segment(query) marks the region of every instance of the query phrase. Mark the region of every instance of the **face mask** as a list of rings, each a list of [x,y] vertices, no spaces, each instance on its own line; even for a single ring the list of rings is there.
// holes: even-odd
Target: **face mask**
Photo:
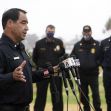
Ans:
[[[48,32],[47,34],[47,38],[48,37],[50,38],[54,36],[54,32]]]
[[[89,36],[85,36],[84,34],[83,38],[87,41],[91,39],[91,37]]]

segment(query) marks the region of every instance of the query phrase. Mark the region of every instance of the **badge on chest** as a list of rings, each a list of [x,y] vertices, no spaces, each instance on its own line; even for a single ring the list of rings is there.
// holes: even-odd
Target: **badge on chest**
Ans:
[[[96,51],[95,48],[92,48],[91,51],[92,54],[95,54]]]
[[[60,45],[57,45],[54,49],[54,51],[60,51]]]

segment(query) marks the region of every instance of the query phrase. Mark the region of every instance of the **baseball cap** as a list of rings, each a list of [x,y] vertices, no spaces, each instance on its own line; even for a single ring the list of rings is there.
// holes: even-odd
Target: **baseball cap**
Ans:
[[[85,25],[83,28],[83,32],[90,32],[91,31],[91,27],[89,25]]]

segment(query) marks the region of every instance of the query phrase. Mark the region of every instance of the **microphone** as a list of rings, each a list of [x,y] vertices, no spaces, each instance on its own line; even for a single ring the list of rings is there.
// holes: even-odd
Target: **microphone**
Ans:
[[[77,67],[75,67],[75,71],[77,78],[79,86],[80,85],[81,85],[80,77],[79,72]]]
[[[78,66],[80,66],[79,59],[73,59],[73,57],[71,57],[67,54],[63,55],[65,56],[62,56],[60,65],[59,66],[62,72],[62,76],[64,80],[65,85],[66,84],[65,88],[67,88],[67,83],[66,85],[67,81],[65,77],[66,75],[68,80],[68,81],[73,93],[76,98],[78,104],[79,104],[81,111],[82,111],[82,109],[79,101],[76,94],[72,79],[71,78],[70,73],[72,73],[73,77],[74,77],[79,88],[81,87],[79,87],[80,81],[79,74],[77,68],[78,70]]]
[[[65,54],[62,58],[63,60],[61,64],[62,64],[62,68],[64,71],[66,75],[66,79],[67,78],[71,89],[75,96],[75,90],[72,79],[71,79],[69,67],[73,65],[72,64],[69,59],[69,55],[67,54]]]
[[[79,85],[79,81],[76,75],[75,69],[73,68],[71,68],[69,69],[73,77],[78,85]]]
[[[70,75],[70,70],[66,69],[65,70],[66,75],[67,73],[66,78],[67,78],[71,89],[74,95],[75,95],[75,90],[72,79]]]
[[[71,57],[67,54],[66,54],[61,58],[63,59],[62,62],[64,65],[65,69],[71,70],[70,71],[72,74],[77,84],[80,85],[81,83],[80,84],[80,79],[78,70],[78,66],[80,66],[80,64],[79,59],[73,59],[74,56],[71,56]]]
[[[80,68],[80,62],[78,58],[77,60],[75,55],[72,55],[73,59],[75,63],[75,67],[72,67],[76,70],[74,70],[78,81],[78,84],[81,85],[79,72],[78,69],[79,66]],[[72,70],[72,72],[73,72],[73,71]]]
[[[64,68],[64,64],[62,63],[60,63],[59,66],[62,73],[62,75],[64,86],[66,91],[67,97],[69,95],[68,92],[68,86],[66,78],[66,74]]]

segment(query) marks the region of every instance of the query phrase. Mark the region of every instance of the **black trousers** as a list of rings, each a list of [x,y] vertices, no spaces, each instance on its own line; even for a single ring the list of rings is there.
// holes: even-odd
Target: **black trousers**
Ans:
[[[111,111],[111,68],[110,70],[108,69],[104,69],[103,72],[103,82],[105,91],[105,95],[107,106],[107,111]]]
[[[17,105],[0,105],[0,111],[30,111],[29,106],[25,106]]]
[[[62,88],[62,78],[60,77],[54,77],[55,82],[58,92],[58,93],[56,96],[55,94],[53,90],[53,85],[51,81],[49,80],[45,80],[39,83],[37,83],[37,93],[34,107],[34,111],[44,111],[46,103],[47,93],[47,91],[49,83],[50,83],[50,89],[52,102],[53,106],[52,110],[55,111],[63,111],[63,103]],[[57,96],[59,100],[60,101],[56,101],[55,95],[56,97]]]
[[[98,76],[88,76],[82,74],[84,73],[80,74],[81,86],[82,92],[83,90],[84,95],[81,93],[80,94],[80,98],[83,105],[83,107],[84,111],[91,111],[91,108],[89,104],[90,101],[88,100],[90,100],[88,94],[89,94],[89,90],[88,87],[90,86],[92,94],[93,101],[93,105],[95,109],[95,111],[102,111],[102,109],[100,107],[101,104],[100,99],[99,93],[98,80]],[[85,94],[86,98],[84,97]],[[88,74],[90,75],[90,73]],[[86,99],[87,97],[87,101]]]

